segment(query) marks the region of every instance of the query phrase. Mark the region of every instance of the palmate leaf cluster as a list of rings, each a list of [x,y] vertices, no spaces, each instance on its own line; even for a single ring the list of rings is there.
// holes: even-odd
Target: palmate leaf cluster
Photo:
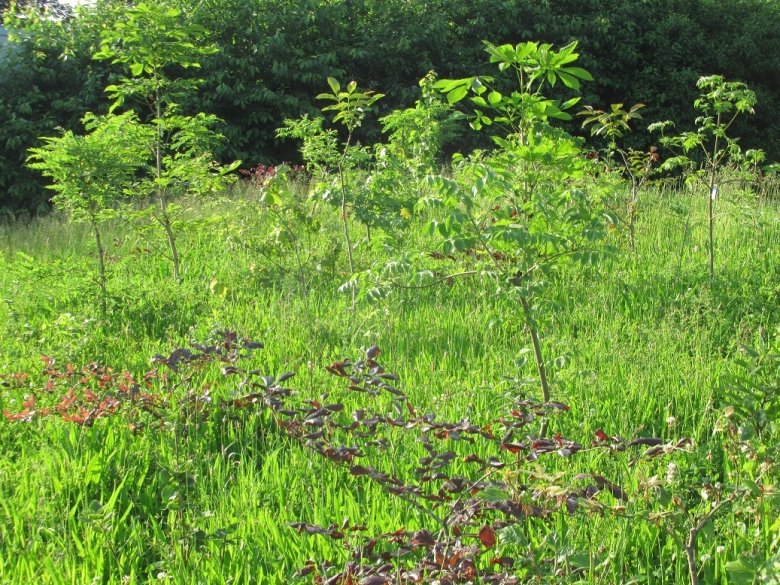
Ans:
[[[695,93],[691,88],[699,76],[714,71],[741,78],[759,91],[762,103],[768,103],[773,84],[768,71],[776,71],[777,42],[766,23],[777,21],[777,7],[772,3],[739,0],[727,2],[663,0],[659,2],[572,2],[541,3],[528,0],[498,3],[488,0],[466,3],[444,0],[411,3],[405,0],[313,1],[292,3],[279,1],[249,2],[210,0],[200,21],[214,31],[222,50],[203,63],[211,110],[228,122],[229,148],[242,147],[232,158],[254,159],[248,151],[255,144],[260,156],[277,151],[276,160],[291,160],[290,144],[276,144],[261,127],[277,120],[314,112],[318,107],[314,97],[320,92],[324,77],[349,78],[388,94],[382,103],[388,108],[409,107],[415,99],[415,82],[432,68],[446,79],[488,72],[481,43],[483,39],[520,40],[534,38],[561,48],[577,38],[583,55],[581,68],[590,72],[596,81],[583,85],[583,96],[588,103],[612,103],[617,96],[627,103],[647,103],[647,119],[687,119]],[[739,130],[754,146],[773,139],[750,121],[749,133]],[[377,141],[380,130],[370,122],[361,131],[361,142]],[[627,146],[644,149],[649,137],[638,128]],[[471,136],[461,135],[453,150],[466,150],[474,144]],[[759,110],[763,126],[774,124],[769,111]],[[744,38],[756,39],[756,45],[743,43]],[[211,79],[210,62],[219,81]]]
[[[429,232],[443,237],[443,253],[469,252],[477,272],[495,275],[503,285],[518,291],[523,296],[532,296],[549,270],[567,261],[592,259],[602,247],[597,243],[606,234],[606,223],[597,182],[593,180],[578,140],[551,125],[552,121],[572,119],[568,110],[579,101],[579,95],[562,100],[545,97],[544,93],[560,82],[573,91],[580,90],[581,80],[593,80],[587,71],[572,64],[578,59],[575,42],[555,51],[551,45],[532,42],[498,46],[485,42],[491,62],[515,81],[515,90],[499,91],[494,77],[479,76],[456,80],[441,80],[435,85],[452,105],[466,100],[471,107],[471,127],[489,132],[497,148],[482,159],[460,157],[453,176],[433,175],[429,178],[430,191],[418,202],[418,208],[433,208],[434,219],[429,223]]]
[[[746,161],[738,140],[733,134],[733,125],[739,116],[745,114],[754,114],[757,101],[757,95],[744,82],[726,81],[722,75],[713,75],[700,78],[696,84],[701,93],[694,103],[695,109],[702,114],[695,118],[696,131],[684,131],[674,136],[666,133],[675,124],[670,121],[658,122],[650,125],[650,130],[661,132],[661,144],[671,149],[676,155],[665,162],[662,168],[670,170],[680,166],[695,169],[698,161],[699,171],[691,175],[706,181],[708,177],[718,175],[728,161],[738,165]]]

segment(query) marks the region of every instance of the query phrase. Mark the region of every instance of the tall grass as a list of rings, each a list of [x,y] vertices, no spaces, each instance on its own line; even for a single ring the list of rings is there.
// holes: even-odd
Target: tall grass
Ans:
[[[321,366],[376,344],[383,348],[383,361],[401,376],[403,389],[420,408],[446,418],[486,420],[499,414],[519,387],[512,381],[534,377],[532,365],[518,360],[528,343],[517,308],[480,281],[456,281],[448,286],[395,294],[351,312],[349,296],[336,292],[346,266],[320,272],[312,265],[309,291],[229,238],[233,223],[240,220],[261,228],[265,218],[229,199],[201,209],[201,222],[182,236],[184,282],[172,284],[168,264],[149,241],[120,224],[108,228],[110,319],[98,322],[89,241],[82,227],[68,225],[55,216],[0,227],[0,375],[29,372],[29,386],[0,386],[0,410],[18,411],[25,394],[42,383],[40,354],[81,366],[95,361],[139,375],[150,368],[149,357],[229,328],[267,344],[248,364],[271,375],[296,370],[295,387],[309,399],[329,393],[350,402]],[[344,548],[322,538],[304,537],[288,527],[289,522],[338,523],[347,517],[379,531],[425,526],[426,519],[404,503],[316,458],[278,429],[267,413],[216,414],[198,424],[181,417],[137,431],[116,418],[100,419],[89,429],[50,418],[24,423],[0,421],[0,581],[4,583],[288,583],[307,559],[347,560]],[[616,232],[613,242],[621,252],[584,274],[564,274],[556,281],[543,325],[556,398],[570,405],[575,416],[553,421],[552,431],[586,436],[600,427],[624,436],[688,437],[716,457],[721,452],[713,433],[719,379],[730,368],[739,345],[767,335],[780,321],[780,220],[776,199],[749,200],[736,195],[719,203],[716,279],[707,279],[705,204],[699,195],[660,189],[643,198],[634,254]],[[536,547],[559,551],[584,566],[584,572],[550,572],[549,583],[686,583],[688,571],[681,550],[661,527],[611,516],[583,518],[562,513],[551,522],[529,521],[524,530]],[[730,516],[703,545],[704,572],[713,582],[726,583],[725,563],[745,550],[769,555],[770,527],[752,527],[748,520]],[[629,491],[638,477],[618,462],[600,461],[597,454],[576,465],[600,465]],[[415,447],[399,443],[389,464],[409,472]],[[338,235],[338,218],[323,207],[322,247]],[[217,376],[206,379],[214,399],[232,394],[230,383]],[[701,459],[683,453],[676,462],[682,472],[700,473]],[[359,246],[355,264],[367,266],[378,252]],[[666,461],[647,466],[647,475],[667,473]]]

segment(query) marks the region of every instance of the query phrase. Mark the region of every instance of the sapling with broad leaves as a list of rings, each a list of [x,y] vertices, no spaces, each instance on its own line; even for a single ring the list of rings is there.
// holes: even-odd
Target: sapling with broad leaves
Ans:
[[[542,92],[560,82],[571,90],[578,91],[582,81],[593,80],[587,71],[572,64],[578,59],[575,42],[555,51],[550,44],[529,42],[516,45],[485,45],[491,62],[516,77],[517,87],[509,93],[498,91],[491,76],[439,81],[437,85],[452,105],[468,97],[474,107],[471,124],[474,129],[497,128],[492,138],[498,148],[485,159],[461,159],[453,177],[431,176],[432,194],[421,199],[420,206],[438,210],[437,217],[429,225],[429,231],[443,237],[446,252],[465,252],[475,272],[496,281],[502,294],[512,294],[518,299],[524,322],[530,333],[543,402],[551,402],[551,391],[538,326],[537,302],[551,273],[568,261],[591,261],[597,254],[596,242],[605,234],[605,223],[579,143],[572,137],[551,125],[551,121],[572,119],[567,111],[580,100],[576,96],[564,102],[546,97]],[[545,420],[539,430],[542,437],[547,432]]]
[[[590,126],[591,135],[605,137],[608,141],[606,153],[608,164],[614,164],[617,154],[617,161],[622,173],[629,178],[631,185],[630,197],[627,206],[627,224],[631,248],[635,250],[635,226],[639,203],[639,194],[642,187],[650,175],[653,165],[659,158],[656,147],[652,146],[646,151],[621,147],[617,141],[630,131],[630,121],[643,118],[638,110],[645,108],[644,104],[638,103],[626,110],[622,103],[610,104],[609,111],[600,110],[588,105],[578,115],[585,116],[582,127]]]
[[[438,91],[434,87],[437,81],[436,75],[432,70],[418,82],[422,94],[413,107],[393,111],[379,119],[383,132],[387,137],[387,143],[376,146],[385,156],[394,158],[404,163],[415,176],[425,176],[433,170],[437,163],[442,145],[454,131],[454,124],[459,116],[442,98]]]
[[[353,248],[349,227],[350,206],[369,231],[372,223],[371,214],[361,213],[361,203],[350,188],[348,174],[371,159],[370,151],[354,141],[354,133],[362,124],[371,106],[385,95],[371,90],[359,89],[356,81],[351,81],[343,88],[338,80],[328,76],[327,81],[331,93],[325,92],[317,95],[316,99],[333,102],[322,108],[322,112],[333,112],[332,122],[340,124],[346,129],[347,134],[343,142],[339,142],[336,130],[324,128],[324,122],[321,118],[311,119],[306,115],[297,120],[285,120],[284,126],[277,131],[277,136],[295,138],[302,141],[301,152],[307,165],[319,175],[320,181],[318,186],[326,199],[338,202],[340,212],[350,278],[355,272]],[[329,196],[331,191],[327,179],[333,172],[336,176],[338,196],[335,200]],[[353,294],[353,310],[355,305],[355,295]]]
[[[424,183],[427,176],[437,171],[442,143],[446,141],[454,128],[454,124],[459,116],[434,88],[436,77],[434,72],[430,72],[418,82],[422,93],[413,107],[393,111],[379,119],[386,141],[375,145],[373,168],[365,182],[371,200],[377,202],[384,210],[383,228],[392,235],[406,227],[420,194],[425,188]],[[393,245],[396,238],[386,238],[383,243],[385,247]]]
[[[81,136],[69,131],[58,137],[45,137],[43,146],[30,149],[28,166],[41,171],[43,175],[52,179],[51,189],[57,192],[52,200],[56,207],[66,211],[72,221],[89,223],[94,235],[97,255],[101,313],[103,320],[107,315],[107,279],[105,258],[106,251],[101,232],[101,224],[117,216],[117,204],[133,186],[137,172],[145,163],[148,150],[154,139],[153,133],[148,126],[140,124],[134,113],[130,112],[117,116],[112,114],[101,118],[89,113],[82,119],[87,133]]]
[[[146,110],[146,123],[154,132],[154,140],[149,150],[150,157],[145,166],[144,179],[137,184],[135,194],[144,200],[153,201],[139,215],[151,216],[164,232],[172,264],[174,281],[181,281],[181,262],[174,226],[183,220],[174,200],[187,195],[197,196],[218,192],[226,187],[234,178],[230,174],[240,163],[222,166],[214,158],[211,151],[222,137],[212,129],[219,120],[214,116],[203,113],[188,116],[181,113],[177,100],[196,91],[202,81],[182,76],[179,71],[200,68],[198,58],[215,53],[216,46],[208,42],[206,29],[185,21],[180,10],[165,2],[142,2],[128,8],[124,19],[118,20],[113,28],[104,31],[100,50],[93,55],[94,59],[107,60],[124,68],[127,75],[105,89],[112,101],[110,112],[132,103]]]
[[[740,171],[749,171],[762,156],[761,152],[756,150],[742,151],[736,138],[729,135],[732,125],[741,114],[753,114],[757,100],[754,92],[743,82],[727,81],[719,74],[699,78],[697,88],[702,91],[693,106],[702,113],[695,121],[696,130],[669,136],[664,133],[675,125],[670,120],[649,125],[649,131],[657,131],[661,134],[660,143],[677,154],[662,163],[661,170],[681,169],[686,173],[688,182],[702,184],[706,189],[708,197],[707,213],[708,231],[708,266],[710,278],[714,277],[715,255],[714,233],[715,219],[715,202],[725,181],[724,173],[730,163]]]
[[[281,137],[297,138],[302,141],[301,153],[307,164],[320,171],[320,179],[326,179],[328,173],[335,172],[338,179],[338,201],[350,275],[355,272],[352,241],[349,232],[349,206],[356,207],[349,189],[347,174],[360,164],[369,160],[371,155],[363,146],[354,143],[354,133],[361,125],[372,105],[385,96],[370,90],[359,90],[356,81],[350,81],[344,89],[334,77],[328,77],[328,85],[332,93],[322,93],[317,96],[317,100],[326,100],[333,103],[322,108],[322,112],[333,112],[333,122],[341,124],[347,130],[347,136],[340,144],[335,130],[326,130],[321,119],[312,120],[305,116],[298,120],[285,120],[284,126],[277,131],[277,135]],[[323,181],[320,186],[325,188],[325,194],[329,192]],[[371,223],[363,221],[369,228]]]
[[[418,271],[413,267],[418,258],[400,257],[376,273],[364,272],[355,283],[372,296],[392,286],[409,286],[399,282],[413,273],[416,287],[451,281],[455,276],[479,276],[495,283],[499,294],[513,296],[518,302],[521,317],[530,334],[543,402],[551,402],[551,389],[539,332],[539,301],[552,273],[571,262],[588,262],[597,258],[603,247],[600,242],[606,232],[605,214],[600,203],[601,187],[589,172],[589,165],[578,140],[551,125],[552,119],[571,120],[568,110],[578,101],[578,96],[563,102],[543,96],[542,91],[559,83],[578,91],[581,81],[593,79],[587,71],[571,64],[578,59],[575,42],[555,52],[551,45],[530,42],[516,45],[486,45],[491,62],[517,79],[516,89],[508,93],[499,90],[494,78],[481,76],[436,82],[436,86],[453,105],[468,97],[472,105],[471,124],[474,129],[494,129],[495,151],[483,156],[454,157],[452,174],[428,176],[428,187],[416,206],[432,218],[427,226],[428,234],[443,238],[443,250],[420,255],[451,260],[451,273],[437,279],[434,271]],[[543,421],[539,435],[545,436],[547,421]]]
[[[280,274],[291,274],[295,276],[301,291],[308,291],[313,274],[332,268],[340,254],[339,242],[323,238],[323,226],[316,211],[317,202],[308,197],[303,190],[304,184],[296,180],[296,169],[282,165],[277,167],[264,167],[270,170],[263,179],[252,181],[252,191],[257,194],[256,198],[242,198],[232,203],[235,210],[220,237],[267,261]]]

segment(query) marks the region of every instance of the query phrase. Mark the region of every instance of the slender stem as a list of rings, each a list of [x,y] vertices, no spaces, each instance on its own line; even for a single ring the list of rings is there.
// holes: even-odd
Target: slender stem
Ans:
[[[101,293],[101,315],[104,322],[107,318],[107,287],[106,280],[105,257],[105,253],[97,220],[93,217],[91,222],[94,232],[98,252],[99,278],[98,282]]]
[[[533,346],[536,365],[539,376],[543,402],[546,403],[550,401],[550,390],[543,358],[542,350],[538,332],[533,320],[531,308],[527,298],[521,294],[520,301],[524,311],[525,319],[527,325],[530,331]],[[544,438],[546,434],[548,423],[545,419],[540,430],[540,437]]]
[[[301,289],[304,293],[308,291],[305,272],[304,262],[299,250],[299,243],[295,230],[286,219],[283,214],[275,210],[273,214],[277,217],[278,221],[282,223],[291,235],[291,247],[296,260],[297,266],[298,277],[301,285]]]
[[[338,165],[338,169],[341,188],[341,212],[343,231],[347,252],[350,279],[354,274],[354,266],[352,248],[347,215],[347,196],[344,166],[351,142],[352,135],[352,131],[350,130],[345,144],[343,153]],[[354,313],[356,303],[356,291],[353,286],[351,289],[352,295],[352,304],[351,308]]]
[[[719,136],[716,134],[714,138],[713,154],[710,165],[708,202],[708,250],[709,272],[710,279],[714,278],[714,207],[717,184],[717,170],[719,155]],[[721,115],[718,113],[717,122],[718,127],[721,123]]]
[[[449,534],[449,528],[446,523],[446,521],[435,514],[430,510],[408,496],[402,493],[390,492],[393,495],[405,501],[430,518],[440,525],[445,532],[445,533]],[[380,486],[384,487],[381,483]]]
[[[469,276],[479,273],[475,270],[470,270],[468,271],[460,272],[447,275],[427,284],[419,285],[403,285],[397,284],[393,285],[393,288],[406,289],[415,289],[413,290],[429,288],[459,277]]]
[[[163,134],[162,115],[160,101],[159,90],[157,90],[155,97],[155,111],[157,131],[155,146],[155,155],[156,177],[159,181],[162,175],[162,150]]]
[[[180,267],[180,261],[175,236],[169,214],[167,209],[168,197],[165,189],[158,183],[157,188],[157,196],[160,208],[160,223],[164,230],[169,248],[173,265],[173,276],[176,283],[181,282]],[[156,123],[157,131],[155,143],[155,176],[158,181],[162,178],[163,170],[162,165],[164,134],[164,130],[162,118],[163,113],[161,103],[162,99],[158,89],[155,89],[154,113],[156,117]]]
[[[697,563],[697,541],[698,535],[701,531],[720,509],[728,505],[742,495],[742,492],[738,491],[733,493],[723,500],[713,505],[709,512],[690,528],[684,548],[688,565],[690,579],[691,585],[699,585],[699,581]]]
[[[632,193],[631,200],[629,204],[629,231],[630,243],[632,251],[636,251],[635,232],[635,222],[638,203],[638,195],[639,187],[637,179],[633,173],[631,173],[632,187]]]
[[[167,213],[165,197],[160,200],[162,216],[162,221],[161,223],[164,229],[171,254],[171,257],[173,265],[173,275],[174,279],[177,283],[181,282],[180,269],[180,262],[175,238],[175,234],[172,228],[171,222]]]
[[[715,185],[714,176],[711,178],[708,196],[708,266],[710,279],[714,278],[714,209]]]
[[[350,274],[351,276],[354,272],[354,265],[351,240],[349,232],[347,213],[346,190],[343,169],[340,165],[339,171],[342,187],[341,213],[343,229],[345,241],[347,248],[348,263]]]

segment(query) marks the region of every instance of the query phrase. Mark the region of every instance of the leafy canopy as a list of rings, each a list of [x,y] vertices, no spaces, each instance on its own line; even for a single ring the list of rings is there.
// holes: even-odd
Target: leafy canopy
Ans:
[[[43,137],[43,146],[30,149],[28,167],[39,170],[54,182],[48,187],[57,192],[53,199],[54,204],[68,212],[74,221],[90,221],[107,218],[114,215],[113,205],[130,188],[136,173],[145,163],[153,137],[149,127],[140,124],[135,113],[129,112],[118,116],[111,115],[103,117],[87,114],[82,121],[88,134],[78,135],[68,131],[57,137]]]

